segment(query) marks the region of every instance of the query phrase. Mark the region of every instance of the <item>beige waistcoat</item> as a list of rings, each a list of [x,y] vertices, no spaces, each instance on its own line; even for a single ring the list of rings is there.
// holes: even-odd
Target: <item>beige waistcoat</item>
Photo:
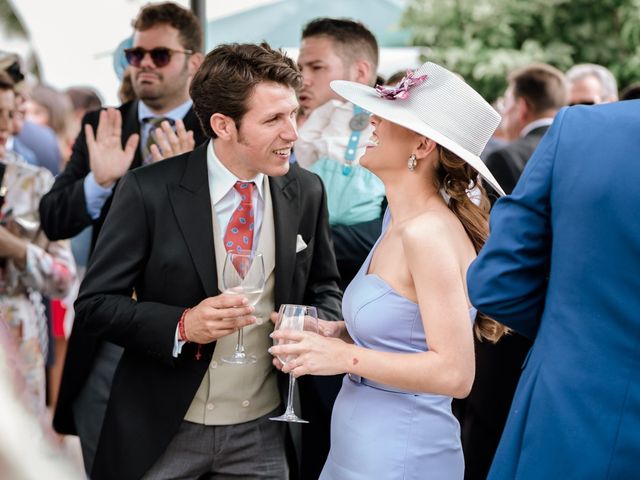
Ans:
[[[263,220],[256,250],[263,255],[266,280],[265,288],[256,305],[255,315],[262,324],[254,324],[244,328],[244,346],[247,354],[254,354],[257,358],[256,364],[238,365],[231,365],[223,363],[220,357],[232,355],[237,339],[237,333],[218,339],[210,364],[184,419],[194,423],[209,425],[228,425],[246,422],[267,414],[278,406],[280,401],[275,370],[272,364],[272,357],[266,350],[273,344],[269,335],[274,329],[269,317],[274,308],[275,232],[273,210],[268,178],[264,176],[263,191],[265,199]],[[225,254],[223,236],[214,211],[213,218],[213,229],[218,285],[221,285]]]

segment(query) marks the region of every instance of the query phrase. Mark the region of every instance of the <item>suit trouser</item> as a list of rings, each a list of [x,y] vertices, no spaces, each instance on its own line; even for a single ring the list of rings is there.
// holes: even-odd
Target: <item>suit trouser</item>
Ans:
[[[268,420],[271,416],[279,415],[281,407],[252,421],[233,425],[210,426],[184,421],[162,455],[143,477],[144,480],[192,479],[239,480],[285,480],[289,478],[285,449],[285,423]]]
[[[85,471],[90,476],[109,398],[113,377],[123,351],[121,347],[105,341],[101,346],[90,373],[80,393],[73,404],[73,414],[77,432],[80,439]]]

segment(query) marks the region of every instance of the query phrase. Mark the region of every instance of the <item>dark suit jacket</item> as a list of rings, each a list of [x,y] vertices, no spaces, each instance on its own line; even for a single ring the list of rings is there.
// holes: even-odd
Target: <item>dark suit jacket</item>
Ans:
[[[507,194],[511,193],[517,182],[525,166],[542,137],[549,127],[543,126],[534,129],[525,136],[491,152],[488,156],[485,163],[500,185]],[[490,196],[492,191],[496,198],[497,196],[491,189]]]
[[[99,119],[99,110],[85,115],[81,132],[75,142],[70,160],[65,169],[57,178],[51,190],[42,199],[40,205],[40,214],[42,226],[48,237],[53,240],[70,238],[76,235],[89,225],[93,225],[92,250],[103,223],[111,205],[112,197],[107,200],[98,219],[92,220],[87,211],[83,184],[85,176],[90,173],[89,157],[84,132],[84,124],[89,124],[96,130]],[[76,433],[72,410],[72,405],[91,370],[100,341],[95,336],[84,334],[74,327],[71,334],[53,423],[56,430],[61,433],[72,434]],[[130,135],[140,131],[137,102],[125,103],[119,107],[122,117],[122,144],[125,144]],[[193,130],[196,145],[202,143],[206,138],[192,109],[190,109],[184,119],[186,130]],[[141,154],[138,147],[130,169],[141,166],[142,161]]]
[[[476,377],[469,397],[463,401],[455,401],[454,410],[461,423],[461,432],[463,448],[465,456],[465,480],[484,480],[487,475],[502,433],[520,375],[523,362],[531,346],[530,340],[514,332],[503,338],[496,344],[476,341]],[[511,193],[534,150],[549,127],[540,127],[529,132],[526,136],[492,152],[486,160],[487,165],[507,194]]]
[[[198,304],[202,299],[219,294],[215,263],[212,218],[206,163],[206,144],[192,152],[130,172],[121,181],[76,302],[76,326],[122,346],[125,350],[115,375],[93,470],[93,479],[138,479],[163,452],[177,430],[209,365],[215,343],[203,346],[201,360],[195,360],[195,344],[187,344],[177,359],[172,356],[176,326],[184,308]],[[275,304],[292,303],[316,305],[322,317],[339,317],[341,297],[337,284],[338,276],[329,230],[324,187],[317,176],[292,165],[288,175],[270,178],[276,238]],[[299,233],[309,246],[296,254],[296,237]],[[137,302],[130,297],[135,288]]]

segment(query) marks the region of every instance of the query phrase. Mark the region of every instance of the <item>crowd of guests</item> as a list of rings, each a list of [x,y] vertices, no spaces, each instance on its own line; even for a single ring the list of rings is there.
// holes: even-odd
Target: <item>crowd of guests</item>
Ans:
[[[0,383],[23,425],[31,416],[41,423],[20,428],[41,431],[50,405],[56,433],[79,436],[86,476],[93,479],[233,478],[354,480],[395,479],[630,478],[639,449],[633,428],[640,427],[638,379],[638,278],[633,273],[640,246],[631,221],[640,170],[632,161],[640,151],[633,129],[640,117],[638,102],[619,102],[615,77],[601,65],[580,64],[564,73],[548,64],[530,64],[510,73],[505,94],[492,106],[456,74],[430,62],[384,81],[378,75],[378,46],[374,35],[360,22],[329,18],[314,19],[302,31],[298,63],[266,44],[220,45],[205,55],[199,22],[192,12],[170,2],[144,6],[134,21],[119,107],[102,108],[101,98],[88,86],[59,91],[44,84],[28,88],[17,55],[0,54],[0,343],[8,346],[0,367],[16,364],[17,381]],[[234,219],[247,207],[252,220],[242,232],[265,261],[266,286],[252,307],[245,296],[221,293],[227,233],[240,227]],[[272,331],[275,314],[281,304],[312,304],[321,317],[319,333]],[[298,376],[300,411],[310,423],[297,430],[269,419],[281,410],[285,378],[278,370]],[[47,467],[51,478],[81,478],[60,454],[57,462],[6,461],[15,478],[39,478],[35,472]],[[240,327],[257,362],[247,366],[227,365],[222,361]],[[2,441],[5,425],[0,423],[0,466],[12,455]],[[52,435],[32,454],[51,457]],[[622,101],[637,98],[639,89],[632,85],[620,93]]]

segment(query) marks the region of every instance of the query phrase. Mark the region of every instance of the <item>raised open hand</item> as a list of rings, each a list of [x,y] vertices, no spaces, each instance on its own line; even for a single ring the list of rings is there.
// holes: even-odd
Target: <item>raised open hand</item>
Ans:
[[[152,163],[193,150],[195,146],[194,134],[192,130],[187,131],[182,120],[175,120],[176,131],[174,132],[168,121],[163,121],[160,125],[160,127],[155,129],[153,133],[156,139],[156,144],[151,145],[149,149],[152,157]]]
[[[132,163],[139,140],[139,134],[132,134],[128,139],[123,149],[121,141],[122,119],[120,112],[113,108],[108,108],[100,112],[99,122],[95,136],[91,125],[85,125],[85,134],[89,157],[90,167],[98,184],[104,187],[109,187],[126,173]]]

